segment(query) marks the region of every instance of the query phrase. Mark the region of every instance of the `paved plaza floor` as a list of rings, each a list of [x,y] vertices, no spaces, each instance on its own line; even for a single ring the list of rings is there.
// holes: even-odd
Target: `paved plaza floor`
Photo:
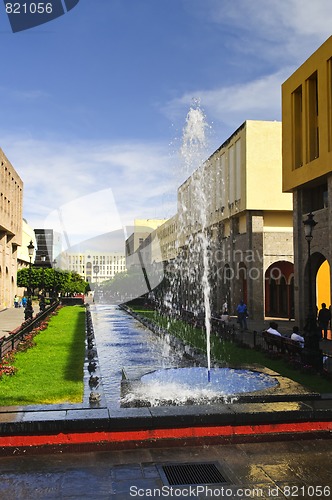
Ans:
[[[331,472],[332,452],[332,440],[319,440],[287,441],[189,447],[181,447],[104,452],[8,457],[0,458],[0,498],[8,500],[63,499],[104,499],[129,500],[133,498],[197,498],[201,499],[216,498],[252,498],[275,499],[295,498],[304,499],[331,498],[332,484]],[[164,473],[165,467],[186,465],[211,464],[217,467],[223,477],[223,482],[183,485],[175,484],[171,485]]]
[[[24,321],[24,307],[15,308],[13,307],[0,311],[0,338],[4,336],[8,336],[10,332],[14,330],[21,325]]]

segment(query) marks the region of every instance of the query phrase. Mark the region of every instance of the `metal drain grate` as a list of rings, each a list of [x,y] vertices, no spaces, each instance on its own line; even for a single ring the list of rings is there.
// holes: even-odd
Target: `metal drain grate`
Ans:
[[[161,468],[169,485],[191,485],[210,484],[225,483],[227,481],[218,468],[216,463],[188,463],[186,464],[181,464],[163,465]]]

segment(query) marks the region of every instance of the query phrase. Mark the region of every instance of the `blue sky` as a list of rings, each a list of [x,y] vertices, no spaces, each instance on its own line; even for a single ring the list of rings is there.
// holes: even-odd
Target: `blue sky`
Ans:
[[[199,99],[210,127],[207,157],[246,119],[281,120],[280,88],[283,81],[331,35],[332,19],[332,5],[330,0],[128,0],[80,0],[79,4],[67,14],[47,24],[19,33],[12,34],[3,3],[0,4],[0,41],[1,63],[0,100],[0,146],[24,181],[24,216],[33,227],[42,227],[51,212],[76,200],[79,206],[93,210],[93,200],[97,203],[99,191],[111,193],[116,210],[123,224],[132,224],[134,218],[165,218],[175,213],[175,196],[179,181],[179,149],[186,116],[194,98]],[[94,223],[94,232],[106,232],[101,220]]]

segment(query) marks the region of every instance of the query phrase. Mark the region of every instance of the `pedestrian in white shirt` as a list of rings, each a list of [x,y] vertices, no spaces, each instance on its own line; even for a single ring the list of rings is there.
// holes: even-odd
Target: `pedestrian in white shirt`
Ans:
[[[300,335],[299,331],[299,327],[295,326],[293,328],[293,332],[291,336],[291,340],[298,341],[302,348],[304,347],[305,340],[304,337]]]
[[[275,322],[270,322],[270,327],[266,330],[267,332],[278,336],[282,336],[282,335],[278,330],[278,324]]]

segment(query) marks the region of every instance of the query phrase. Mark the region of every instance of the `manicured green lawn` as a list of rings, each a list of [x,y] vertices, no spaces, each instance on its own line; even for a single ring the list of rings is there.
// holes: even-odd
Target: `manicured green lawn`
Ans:
[[[18,369],[14,375],[0,377],[0,406],[40,404],[51,404],[67,402],[81,402],[83,397],[83,369],[85,350],[85,310],[83,306],[69,306],[59,309],[58,314],[50,318],[48,328],[34,336],[35,346],[24,352],[16,352],[14,362],[10,363]]]
[[[332,393],[332,382],[319,375],[305,373],[288,365],[284,359],[271,359],[263,352],[248,348],[240,347],[232,342],[226,341],[221,342],[213,333],[211,336],[211,355],[215,360],[227,362],[230,366],[257,365],[264,366],[273,370],[288,378],[297,382],[311,390],[321,393]],[[196,347],[204,352],[206,351],[206,337],[204,331],[198,328],[194,328],[182,321],[178,320],[170,320],[154,311],[145,309],[141,307],[130,306],[135,312],[149,319],[162,327],[167,328],[169,332],[177,336],[189,344]]]

